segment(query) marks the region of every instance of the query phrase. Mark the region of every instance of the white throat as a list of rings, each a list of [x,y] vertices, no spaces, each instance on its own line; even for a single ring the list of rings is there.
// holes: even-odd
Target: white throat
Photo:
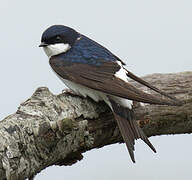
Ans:
[[[60,43],[56,44],[49,45],[45,47],[43,47],[44,50],[46,54],[49,58],[55,55],[57,55],[63,53],[64,53],[72,47],[68,44]]]

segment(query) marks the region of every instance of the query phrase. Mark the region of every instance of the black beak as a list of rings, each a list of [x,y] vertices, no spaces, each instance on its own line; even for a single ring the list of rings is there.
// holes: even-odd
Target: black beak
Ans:
[[[40,42],[42,43],[38,46],[41,47],[45,47],[49,45],[44,42]]]

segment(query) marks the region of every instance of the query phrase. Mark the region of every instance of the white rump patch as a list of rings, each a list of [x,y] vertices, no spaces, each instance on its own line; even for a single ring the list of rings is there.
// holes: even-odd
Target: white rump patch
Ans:
[[[115,96],[110,95],[111,98],[117,103],[122,106],[127,108],[132,109],[133,102],[134,101],[123,98]]]
[[[113,110],[112,106],[108,98],[109,95],[116,103],[117,103],[124,107],[126,107],[130,109],[132,109],[132,101],[127,99],[126,99],[116,96],[104,93],[100,91],[95,90],[79,84],[73,82],[68,80],[64,79],[60,76],[52,69],[53,71],[65,85],[75,92],[75,93],[84,97],[89,97],[95,101],[97,102],[102,100]]]
[[[63,53],[64,53],[72,47],[68,44],[60,43],[56,43],[58,44],[47,45],[49,46],[43,47],[43,48],[46,54],[49,58],[55,55],[57,55]]]
[[[120,70],[115,73],[115,75],[116,77],[121,79],[126,82],[128,82],[127,72],[120,61],[117,61],[117,63],[121,66]]]

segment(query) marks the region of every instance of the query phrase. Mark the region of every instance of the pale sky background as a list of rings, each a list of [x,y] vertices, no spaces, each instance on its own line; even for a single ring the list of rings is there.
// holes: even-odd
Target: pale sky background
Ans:
[[[192,70],[192,0],[120,0],[116,1],[106,0],[98,0],[94,1],[86,0],[77,1],[73,0],[61,0],[43,1],[35,0],[31,1],[21,0],[1,0],[0,7],[0,18],[1,22],[0,31],[0,47],[1,51],[0,56],[1,67],[0,74],[1,89],[0,98],[0,120],[8,115],[15,112],[20,103],[24,101],[31,96],[35,89],[41,86],[47,86],[54,93],[60,93],[64,87],[58,78],[54,75],[49,66],[47,58],[42,50],[38,47],[42,32],[49,26],[55,24],[63,24],[71,27],[95,40],[105,46],[124,61],[126,62],[129,70],[140,76],[153,73],[166,73],[188,71]],[[36,180],[60,180],[67,179],[74,180],[78,179],[89,180],[106,180],[127,179],[138,180],[142,179],[147,180],[170,180],[191,179],[192,152],[191,135],[177,135],[173,136],[163,136],[149,138],[156,148],[158,153],[154,154],[143,142],[137,140],[135,156],[137,164],[132,164],[124,144],[117,144],[94,150],[84,153],[84,159],[70,167],[60,167],[56,166],[48,168],[36,176]]]

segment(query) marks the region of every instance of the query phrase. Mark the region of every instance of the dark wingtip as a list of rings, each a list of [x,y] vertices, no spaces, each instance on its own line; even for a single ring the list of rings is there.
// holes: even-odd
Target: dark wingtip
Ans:
[[[126,70],[127,72],[127,76],[132,79],[136,81],[137,82],[138,82],[151,89],[170,99],[170,100],[167,105],[178,106],[182,106],[184,103],[179,100],[175,97],[168,94],[152,85],[142,79],[138,77],[132,73],[130,71]]]
[[[151,150],[155,153],[157,153],[156,149],[154,148]]]

